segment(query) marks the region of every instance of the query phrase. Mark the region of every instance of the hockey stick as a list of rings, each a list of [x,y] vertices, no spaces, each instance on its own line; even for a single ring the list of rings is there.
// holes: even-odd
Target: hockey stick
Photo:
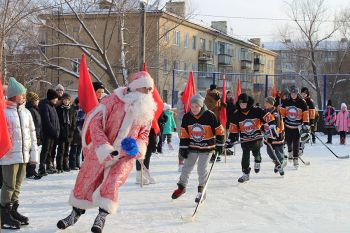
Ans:
[[[298,157],[304,165],[309,166],[310,165],[310,161],[304,161],[299,155]]]
[[[341,156],[338,155],[333,152],[320,138],[315,134],[315,137],[329,150],[336,158],[341,159],[348,159],[350,157],[349,155]]]
[[[186,217],[181,216],[182,219],[188,221],[188,222],[192,222],[194,221],[197,214],[197,211],[202,201],[204,196],[205,196],[205,192],[206,192],[210,177],[214,166],[217,160],[217,158],[219,154],[215,152],[215,159],[211,166],[211,167],[208,174],[207,179],[203,188],[203,191],[199,201],[197,204],[193,213],[192,216]]]
[[[273,155],[275,159],[282,168],[282,165],[277,156],[271,144],[266,141],[266,145],[269,147],[272,152]]]

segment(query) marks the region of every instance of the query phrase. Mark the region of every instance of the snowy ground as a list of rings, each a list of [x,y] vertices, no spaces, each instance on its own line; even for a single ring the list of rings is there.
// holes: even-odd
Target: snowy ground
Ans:
[[[108,216],[104,232],[111,233],[119,233],[149,232],[156,233],[195,232],[222,233],[226,232],[293,233],[331,233],[350,232],[350,189],[349,185],[350,173],[350,160],[338,160],[319,142],[313,145],[307,145],[304,159],[310,161],[311,165],[307,167],[301,165],[297,171],[289,164],[286,168],[286,174],[284,178],[273,173],[273,165],[266,153],[266,147],[262,149],[263,158],[262,169],[259,174],[252,174],[250,182],[243,184],[238,184],[237,179],[241,174],[240,163],[241,151],[238,146],[237,156],[228,156],[226,165],[223,161],[215,166],[208,189],[207,199],[200,208],[195,222],[184,222],[180,216],[190,216],[195,206],[194,200],[197,187],[197,176],[195,170],[192,174],[186,194],[176,201],[172,201],[170,197],[175,188],[178,179],[176,151],[170,152],[166,149],[164,154],[159,157],[153,157],[151,164],[151,172],[158,183],[141,188],[135,184],[135,171],[131,174],[127,182],[120,190],[120,205],[117,214]],[[43,233],[62,232],[56,228],[56,222],[69,214],[70,208],[67,203],[69,193],[73,186],[77,172],[73,172],[45,177],[39,181],[25,180],[20,198],[22,204],[21,211],[30,217],[30,225],[22,228],[19,232],[32,233]],[[83,215],[77,224],[64,232],[71,233],[89,232],[98,210],[94,209]],[[335,144],[330,147],[337,153],[344,155],[350,153],[349,146],[342,146]],[[334,136],[334,143],[338,143],[339,136]]]

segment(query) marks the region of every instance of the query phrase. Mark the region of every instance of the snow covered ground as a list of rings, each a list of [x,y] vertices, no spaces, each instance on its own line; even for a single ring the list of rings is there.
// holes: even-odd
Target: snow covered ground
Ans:
[[[350,160],[340,160],[336,158],[319,142],[313,145],[307,145],[303,159],[312,162],[308,167],[301,165],[298,171],[289,164],[286,168],[285,178],[273,173],[273,165],[266,153],[266,147],[262,148],[263,161],[260,174],[252,173],[250,182],[238,184],[237,179],[241,174],[240,163],[241,151],[238,145],[237,155],[227,157],[227,163],[219,162],[214,169],[208,188],[207,199],[200,208],[196,220],[192,222],[182,221],[181,216],[190,216],[195,206],[194,200],[197,189],[197,180],[196,169],[192,174],[186,194],[177,200],[173,201],[170,196],[175,188],[179,177],[177,170],[177,152],[165,149],[165,153],[159,157],[153,157],[151,164],[151,172],[158,183],[141,188],[135,184],[135,171],[131,174],[127,182],[120,190],[120,205],[117,214],[108,216],[104,232],[111,233],[137,233],[149,232],[156,233],[195,232],[222,233],[226,232],[265,233],[331,233],[350,232]],[[48,176],[38,181],[25,180],[20,197],[21,211],[30,217],[30,225],[22,228],[19,232],[32,233],[43,233],[62,232],[56,228],[56,222],[69,214],[70,208],[67,203],[69,194],[74,184],[77,172],[66,173]],[[98,210],[88,210],[74,226],[63,232],[72,233],[89,232]],[[335,152],[343,155],[350,154],[350,145],[342,146],[335,144],[330,146]],[[334,136],[334,143],[338,143],[340,136]]]

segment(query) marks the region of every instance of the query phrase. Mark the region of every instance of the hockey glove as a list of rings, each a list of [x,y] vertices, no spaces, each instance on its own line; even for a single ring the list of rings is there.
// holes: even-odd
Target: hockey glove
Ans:
[[[128,138],[123,139],[121,143],[122,150],[123,149],[126,153],[127,155],[131,157],[135,157],[139,152],[138,146],[135,139],[130,137],[126,137]]]
[[[187,159],[188,158],[188,154],[189,152],[187,148],[180,148],[179,150],[179,154],[182,158]]]
[[[310,133],[310,126],[306,125],[302,125],[302,130],[306,133]]]
[[[228,149],[233,147],[235,142],[227,141],[226,142],[225,147],[228,148]]]

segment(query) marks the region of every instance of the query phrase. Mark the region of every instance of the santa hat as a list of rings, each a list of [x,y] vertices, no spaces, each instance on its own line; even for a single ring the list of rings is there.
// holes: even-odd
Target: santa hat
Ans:
[[[131,81],[128,86],[129,87],[131,91],[136,91],[137,88],[141,88],[145,87],[149,88],[149,87],[153,89],[154,85],[154,82],[148,72],[144,71],[139,71],[141,72],[134,73],[131,77]]]

